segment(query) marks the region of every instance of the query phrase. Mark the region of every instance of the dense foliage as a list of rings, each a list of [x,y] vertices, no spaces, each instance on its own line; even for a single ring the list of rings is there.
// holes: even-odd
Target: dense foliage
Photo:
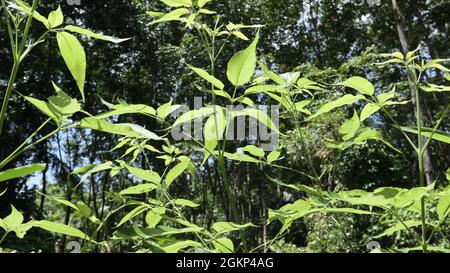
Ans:
[[[400,252],[450,252],[449,236],[450,190],[449,109],[450,71],[447,67],[450,2],[446,1],[380,1],[379,5],[362,1],[239,1],[183,0],[91,2],[69,7],[65,2],[47,3],[1,0],[2,8],[0,85],[3,104],[0,117],[0,245],[5,252],[66,252],[79,243],[85,252],[368,252],[375,241],[382,247],[375,251]],[[271,145],[251,138],[227,139],[235,120],[244,120],[243,131],[251,131],[251,122],[257,122],[280,139]],[[188,124],[200,125],[199,138],[191,138],[184,130]],[[262,109],[259,105],[272,105],[272,109],[279,109],[279,120]],[[120,37],[105,36],[99,30]],[[173,134],[181,131],[181,140]]]

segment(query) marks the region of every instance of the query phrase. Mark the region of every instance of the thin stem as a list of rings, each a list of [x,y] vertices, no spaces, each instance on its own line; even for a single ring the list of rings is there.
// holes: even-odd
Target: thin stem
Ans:
[[[350,239],[347,235],[344,228],[343,227],[337,220],[334,216],[331,216],[331,219],[338,225],[338,229],[340,230],[343,235],[346,242],[350,248],[351,251],[354,252],[355,252],[355,250],[352,244]]]
[[[450,103],[446,108],[442,114],[441,118],[438,121],[433,129],[432,133],[431,134],[424,145],[424,150],[427,149],[427,148],[431,141],[433,136],[439,127],[443,120],[446,115],[447,112],[450,108]]]
[[[14,59],[14,63],[11,74],[5,94],[0,114],[0,137],[2,134],[4,121],[5,119],[6,113],[11,95],[12,91],[20,65],[20,56],[22,55],[31,25],[32,20],[33,18],[33,14],[37,5],[38,0],[34,0],[32,5],[31,12],[28,17],[21,43],[19,48],[15,47]],[[12,39],[12,32],[8,31],[10,32],[10,39]],[[2,7],[4,4],[4,0],[2,0]],[[6,18],[9,23],[9,16]],[[6,10],[4,6],[5,11],[6,12]]]
[[[391,121],[393,123],[394,127],[400,131],[411,146],[415,151],[417,151],[417,147],[416,146],[409,136],[408,136],[404,130],[402,130],[400,125],[399,124],[391,115],[387,110],[385,107],[381,106],[381,109]]]
[[[6,231],[0,240],[0,245],[1,245],[9,233],[9,231]]]
[[[4,14],[7,26],[10,42],[13,55],[14,59],[16,59],[16,46],[14,43],[13,33],[12,30],[11,26],[10,17],[4,0],[1,0],[1,4],[4,11]],[[16,34],[17,36],[17,32],[16,30]]]
[[[47,124],[51,121],[51,118],[50,118],[45,121],[45,122],[41,124],[39,128],[34,131],[25,141],[8,156],[7,159],[11,156],[15,154],[21,150],[38,132]],[[4,167],[3,163],[4,162],[0,163],[0,170],[3,166]]]
[[[22,38],[18,53],[18,57],[19,56],[22,54],[25,47],[26,41],[28,37],[29,31],[32,23],[34,11],[35,11],[39,0],[34,0],[32,4],[31,11],[27,19],[26,25],[25,27],[24,34]]]
[[[408,226],[406,224],[399,216],[397,213],[395,213],[392,209],[387,212],[390,213],[404,226],[406,230],[410,233],[419,241],[421,241],[421,239],[416,232],[415,232]]]
[[[227,198],[230,205],[231,210],[231,214],[233,221],[239,221],[238,212],[235,200],[230,182],[228,178],[225,161],[224,153],[226,145],[226,138],[224,138],[222,147],[219,145],[220,149],[217,157],[219,168],[220,174],[224,183]],[[197,28],[201,39],[207,49],[208,56],[210,60],[211,71],[211,75],[215,77],[215,64],[217,56],[215,54],[215,37],[210,37],[210,40],[208,40],[208,34],[204,32],[202,28]],[[217,98],[214,92],[214,86],[211,84],[212,102],[214,109],[214,120],[216,129],[217,139],[218,140],[220,139],[218,135],[218,124],[216,102]],[[248,249],[244,232],[240,230],[240,235],[243,246],[245,252],[248,252]],[[218,20],[216,20],[215,29],[216,29],[218,24]],[[222,51],[220,49],[219,53]],[[235,90],[236,93],[237,86]]]
[[[18,71],[20,64],[16,61],[14,61],[14,63],[8,83],[3,102],[0,114],[0,137],[2,134],[4,121],[5,119],[6,113],[11,95],[13,86],[15,82],[15,81]]]
[[[24,148],[14,153],[9,156],[4,160],[0,163],[0,168],[1,168],[10,162],[18,156],[24,152],[32,148],[42,142],[46,140],[56,134],[62,130],[61,128],[58,128],[35,142],[30,144]]]
[[[424,146],[422,132],[422,115],[421,111],[420,102],[419,88],[417,88],[417,81],[415,76],[414,78],[415,82],[412,83],[416,86],[415,90],[416,108],[416,115],[418,134],[418,144],[417,153],[419,172],[419,186],[424,188],[425,182],[424,157]],[[426,222],[426,214],[425,199],[423,196],[420,203],[421,209],[422,234],[422,248],[424,253],[428,252],[427,251]],[[408,72],[415,72],[411,68],[407,67]]]

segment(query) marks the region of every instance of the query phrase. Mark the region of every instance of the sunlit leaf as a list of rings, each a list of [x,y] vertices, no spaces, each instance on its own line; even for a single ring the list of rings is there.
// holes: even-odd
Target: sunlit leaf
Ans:
[[[185,8],[181,8],[173,10],[169,13],[164,15],[160,18],[154,21],[153,23],[157,23],[171,21],[179,19],[182,16],[190,12],[189,11],[189,10]]]
[[[309,120],[321,115],[329,112],[336,108],[346,105],[350,105],[354,103],[359,100],[365,99],[364,95],[359,95],[355,96],[351,94],[347,94],[342,97],[337,99],[337,100],[327,103],[320,108],[319,111],[307,119]]]
[[[39,221],[33,222],[33,226],[46,230],[50,232],[55,233],[66,235],[68,236],[81,238],[87,240],[91,240],[90,237],[78,229],[64,224],[49,221],[45,220],[41,220],[43,221]]]
[[[63,58],[69,70],[76,81],[78,87],[81,93],[83,100],[85,100],[84,89],[85,80],[86,72],[86,56],[83,48],[75,36],[66,32],[56,32],[57,40],[60,51]]]
[[[101,34],[93,32],[93,31],[76,26],[70,25],[68,25],[64,27],[64,28],[69,31],[83,35],[85,35],[98,40],[102,40],[114,43],[121,43],[125,41],[132,39],[130,38],[118,38]]]
[[[224,88],[224,84],[219,80],[213,76],[211,75],[206,71],[202,69],[198,68],[188,65],[194,72],[207,81],[212,84],[217,88],[221,90],[225,89]]]
[[[419,226],[423,223],[422,222],[417,220],[407,220],[405,221],[396,223],[395,225],[387,229],[382,233],[378,235],[377,235],[373,238],[379,238],[385,236],[387,236],[399,231],[414,227]]]
[[[368,95],[370,96],[374,94],[374,86],[367,79],[358,76],[352,77],[341,83],[338,84],[341,85],[352,88],[356,90],[360,93],[364,95]]]
[[[172,182],[185,171],[188,167],[190,162],[191,162],[189,158],[184,156],[182,156],[178,158],[180,162],[171,169],[170,170],[167,174],[166,176],[165,183],[166,187],[169,188]]]
[[[47,20],[50,28],[54,28],[59,26],[63,23],[64,19],[64,17],[60,7],[59,5],[56,11],[54,11],[50,12],[50,13]]]
[[[360,120],[362,122],[381,109],[380,108],[378,105],[377,105],[373,103],[369,103],[365,105],[361,113],[361,117]]]
[[[258,33],[253,42],[245,49],[237,53],[232,57],[228,63],[227,70],[227,76],[230,82],[235,86],[240,86],[249,82],[254,73],[256,65],[256,48],[259,37]]]
[[[20,177],[30,175],[36,172],[44,170],[46,168],[46,164],[42,163],[38,164],[32,164],[24,166],[6,170],[7,171],[0,172],[0,182],[6,181]]]

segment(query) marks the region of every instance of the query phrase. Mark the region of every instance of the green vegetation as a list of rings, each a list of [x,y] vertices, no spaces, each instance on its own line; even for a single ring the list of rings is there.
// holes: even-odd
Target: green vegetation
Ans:
[[[450,10],[446,1],[416,4],[434,24],[424,25],[408,38],[419,46],[411,52],[405,32],[406,22],[396,1],[376,7],[342,2],[327,6],[320,1],[253,1],[163,0],[148,4],[144,1],[112,1],[110,12],[130,13],[96,20],[103,11],[95,4],[85,4],[88,11],[66,15],[64,6],[41,6],[38,1],[1,0],[3,16],[0,49],[2,68],[0,79],[3,103],[0,115],[0,247],[5,251],[64,252],[69,240],[78,240],[84,252],[367,252],[368,242],[379,241],[382,252],[450,252],[448,233],[450,208],[449,110],[450,72],[440,54],[449,54],[446,17],[433,18],[435,10]],[[242,119],[257,121],[280,139],[272,149],[264,149],[262,140],[227,138],[235,121]],[[181,140],[173,136],[180,126],[201,124],[200,138],[188,137],[183,129]],[[279,105],[279,121],[261,109],[258,105]],[[199,108],[174,115],[194,102],[194,96],[204,100]],[[123,36],[133,38],[115,38],[90,29],[102,28]],[[347,22],[362,18],[366,11],[372,16],[357,27]],[[352,28],[363,29],[365,37],[355,42]],[[400,37],[392,41],[377,40],[383,32]],[[235,18],[245,17],[248,7],[254,8],[246,24]],[[280,18],[288,19],[290,28],[279,28]],[[380,25],[379,20],[390,20],[393,26]],[[340,34],[346,46],[346,52],[338,42]],[[250,124],[243,123],[243,131],[251,131]],[[307,15],[306,22],[297,18],[299,14]],[[352,29],[339,34],[335,28]],[[11,70],[4,78],[5,65]],[[26,183],[35,183],[34,188],[25,187]]]

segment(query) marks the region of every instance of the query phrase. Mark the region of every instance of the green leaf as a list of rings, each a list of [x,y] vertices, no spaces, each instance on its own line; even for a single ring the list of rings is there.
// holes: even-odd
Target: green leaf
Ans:
[[[251,107],[255,107],[255,103],[250,98],[246,97],[240,97],[235,100],[235,101]]]
[[[242,148],[239,148],[237,149],[238,153],[243,152],[247,152],[254,156],[259,157],[264,157],[265,153],[263,149],[255,146],[256,145],[248,145]]]
[[[188,122],[189,122],[195,119],[207,117],[215,112],[215,109],[212,107],[202,107],[202,108],[194,110],[189,111],[183,114],[179,117],[176,120],[172,126],[173,127],[174,127],[183,123]],[[221,108],[216,106],[216,111],[221,111]]]
[[[307,105],[311,103],[311,101],[309,100],[305,100],[294,103],[294,107],[295,111],[301,112],[307,114],[307,115],[311,115],[311,113],[308,109],[304,109]]]
[[[438,252],[443,253],[450,253],[450,250],[446,249],[447,248],[438,247],[430,245],[428,245],[427,250],[430,251]],[[422,252],[423,251],[423,247],[422,245],[411,248],[407,248],[406,251],[418,251]]]
[[[366,104],[361,113],[361,117],[360,120],[362,122],[381,109],[380,108],[380,107],[374,103],[370,103]]]
[[[81,110],[81,106],[76,99],[73,99],[62,90],[53,82],[52,83],[54,88],[57,94],[56,96],[50,96],[48,99],[51,110],[59,116],[65,116],[69,117],[73,115],[75,113],[80,111]]]
[[[84,89],[86,70],[86,56],[83,48],[75,36],[66,32],[57,32],[57,42],[62,56],[69,70],[76,81],[79,89],[81,93],[83,100],[85,100]]]
[[[55,28],[59,26],[63,23],[64,19],[64,17],[60,7],[59,5],[56,11],[54,11],[50,12],[50,13],[47,20],[50,28]]]
[[[281,149],[276,149],[278,150],[275,150],[271,152],[267,155],[267,163],[270,164],[279,159],[279,158],[281,154]]]
[[[433,68],[446,72],[450,72],[450,69],[449,69],[445,67],[440,63],[445,62],[446,62],[450,61],[450,59],[433,59],[423,66],[423,69],[428,69]]]
[[[59,113],[55,113],[53,109],[49,103],[44,101],[39,100],[31,97],[25,96],[23,97],[40,111],[44,114],[52,119],[56,124],[60,124],[61,120],[62,117],[57,114]]]
[[[260,163],[264,162],[263,161],[256,159],[246,154],[238,153],[237,152],[235,153],[224,152],[223,156],[231,160],[242,162]],[[214,151],[214,154],[219,155],[219,151]]]
[[[0,172],[0,182],[7,181],[16,178],[25,176],[30,175],[36,172],[44,170],[46,168],[46,164],[42,163],[38,163],[40,164],[32,164],[24,166],[6,170],[7,171]]]
[[[216,250],[221,253],[234,253],[234,247],[233,242],[229,239],[225,237],[221,237],[221,238],[214,239],[212,242]]]
[[[167,140],[146,129],[136,124],[128,123],[123,123],[120,125],[130,127],[131,129],[132,130],[140,135],[140,138],[144,138],[154,140]]]
[[[250,227],[257,227],[251,223],[242,224],[242,225],[237,224],[230,222],[215,222],[212,227],[216,234],[217,235],[221,234],[235,231],[243,229]]]
[[[387,229],[382,233],[374,237],[374,238],[378,238],[393,234],[394,233],[398,231],[404,230],[407,228],[409,228],[419,226],[423,223],[422,222],[417,220],[405,220],[407,221],[403,221],[403,223],[399,222],[393,226]]]
[[[172,104],[172,100],[170,100],[170,101],[160,106],[157,110],[157,114],[161,119],[165,119],[169,114],[173,112]]]
[[[444,73],[444,78],[448,81],[450,81],[450,73],[446,73],[445,75]]]
[[[267,66],[264,64],[258,61],[257,62],[258,64],[261,68],[266,76],[268,77],[277,84],[282,86],[286,86],[287,85],[285,81],[277,74],[269,70]]]
[[[395,88],[390,92],[386,93],[382,93],[379,95],[377,97],[378,102],[382,105],[383,105],[389,100],[395,97]]]
[[[137,132],[131,127],[129,125],[121,124],[114,124],[108,121],[92,117],[88,117],[81,120],[79,124],[79,128],[87,128],[103,132],[125,136],[130,137],[141,138],[144,136]]]
[[[232,57],[228,63],[227,70],[227,76],[230,82],[235,86],[240,86],[249,82],[254,73],[256,66],[256,47],[258,42],[259,36],[259,32],[255,38],[253,42],[245,49],[237,53]]]
[[[130,38],[118,38],[101,34],[96,33],[88,29],[84,29],[80,27],[71,25],[66,25],[68,26],[63,27],[68,31],[88,36],[95,39],[100,40],[111,42],[117,44],[132,39]]]
[[[199,243],[191,240],[188,240],[184,241],[180,241],[175,243],[168,246],[163,247],[164,251],[168,253],[177,253],[181,250],[190,247],[199,247],[203,246]]]
[[[30,222],[23,224],[20,225],[15,228],[14,227],[14,231],[17,237],[21,239],[23,239],[27,231],[33,227],[33,221],[30,221]]]
[[[92,212],[90,208],[84,202],[80,201],[79,200],[76,204],[76,205],[78,209],[78,213],[79,211],[80,216],[87,218],[91,215]]]
[[[200,206],[200,204],[198,204],[186,199],[175,199],[174,201],[176,205],[183,206],[185,206],[193,208]]]
[[[415,55],[419,50],[421,48],[420,43],[417,48],[415,50],[411,51],[406,54],[405,58],[408,63],[412,61],[413,60],[419,56],[415,56]]]
[[[211,15],[212,14],[217,14],[215,13],[217,12],[206,9],[203,9],[203,8],[199,10],[199,13]],[[245,35],[244,36],[245,38]]]
[[[335,199],[337,199],[349,203],[353,205],[361,205],[374,206],[384,208],[397,208],[397,209],[410,207],[413,204],[418,200],[420,200],[427,192],[431,191],[434,187],[434,183],[426,187],[418,187],[410,189],[406,189],[390,187],[382,187],[375,190],[371,193],[362,190],[346,191],[339,192],[339,197]]]
[[[370,96],[374,94],[374,86],[366,79],[362,77],[357,76],[353,77],[352,77],[341,83],[338,84],[341,85],[352,88],[360,92],[361,94]]]
[[[21,11],[30,16],[32,9],[29,5],[24,2],[20,0],[15,0],[13,1],[19,5],[19,6],[14,5],[12,2],[10,6],[17,10]],[[42,23],[48,28],[49,28],[49,23],[47,19],[38,12],[39,11],[34,10],[33,14],[33,18]]]
[[[120,195],[136,195],[149,192],[158,188],[158,185],[157,185],[153,183],[144,183],[146,184],[141,184],[129,187],[119,192]]]
[[[179,19],[182,16],[190,12],[189,11],[189,10],[185,8],[178,8],[180,9],[176,9],[158,19],[153,22],[153,24],[163,22],[171,21]]]
[[[280,133],[277,127],[270,117],[269,119],[269,117],[265,113],[258,109],[254,108],[248,108],[238,111],[234,111],[230,113],[233,119],[239,116],[248,116],[256,119],[260,122],[264,124],[264,125],[277,133]]]
[[[393,57],[397,59],[402,60],[404,59],[404,55],[400,52],[395,52],[391,53],[388,53],[380,54],[381,57]]]
[[[376,65],[383,66],[388,64],[397,63],[403,63],[403,61],[399,59],[391,59],[383,62],[379,62],[375,63]]]
[[[221,90],[211,90],[213,91],[206,89],[202,89],[202,91],[212,94],[216,94],[215,95],[223,97],[231,101],[232,99],[230,95],[225,91]]]
[[[148,116],[152,116],[156,115],[156,110],[153,108],[149,106],[142,104],[132,104],[128,105],[122,104],[118,104],[116,105],[107,105],[113,110],[106,112],[102,113],[95,116],[95,118],[102,119],[113,116],[127,114],[140,114]]]
[[[304,90],[302,89],[311,90],[319,90],[321,89],[317,84],[316,82],[312,81],[305,77],[302,78],[301,78],[297,81],[297,85],[299,89]]]
[[[86,181],[92,174],[103,171],[112,169],[113,165],[112,162],[108,161],[100,164],[91,164],[78,169],[72,172],[72,174],[82,175],[80,182],[79,181],[80,184]]]
[[[209,158],[210,154],[217,146],[220,139],[222,139],[224,133],[227,125],[227,121],[223,111],[219,110],[215,114],[210,116],[206,122],[204,126],[205,151],[202,165]]]
[[[152,17],[154,17],[158,18],[162,17],[165,13],[161,12],[151,11],[147,11],[146,14]]]
[[[353,140],[353,144],[362,144],[366,143],[367,140],[376,140],[381,142],[390,148],[399,153],[402,154],[402,152],[396,148],[390,143],[383,139],[382,134],[374,130],[369,129],[364,131],[361,134]]]
[[[167,5],[171,7],[179,7],[183,6],[188,7],[192,7],[192,1],[190,0],[159,0],[162,2]]]
[[[243,41],[248,41],[249,39],[246,35],[239,31],[234,31],[231,33],[240,39],[245,40]]]
[[[7,232],[8,231],[12,231],[13,230],[22,224],[24,219],[23,215],[12,205],[11,206],[11,212],[8,216],[3,219],[3,222],[6,227]]]
[[[354,114],[352,118],[348,120],[339,128],[339,132],[342,136],[343,140],[346,141],[354,137],[356,133],[360,127],[360,122],[359,117],[356,111],[357,110],[354,110]]]
[[[445,143],[450,144],[450,134],[439,130],[436,130],[433,135],[432,133],[433,131],[433,129],[424,127],[423,129],[422,127],[422,136],[429,137],[432,135],[432,137],[432,139],[440,141]],[[401,129],[407,132],[418,134],[418,130],[415,128],[405,127],[401,127]]]
[[[359,100],[365,99],[364,95],[359,95],[355,96],[351,94],[348,94],[341,97],[334,101],[327,103],[319,109],[320,110],[306,120],[310,120],[316,117],[329,112],[334,109],[345,105],[350,105],[354,103]]]
[[[159,175],[159,174],[153,171],[147,170],[145,170],[138,168],[133,167],[126,164],[124,164],[125,168],[132,174],[137,177],[143,180],[154,183],[159,186],[161,179]]]
[[[355,214],[366,215],[370,215],[374,214],[373,212],[364,210],[357,209],[351,208],[326,208],[322,210],[323,212],[336,213],[346,213]]]
[[[167,173],[165,181],[166,188],[169,188],[173,181],[185,171],[188,167],[191,162],[189,158],[185,156],[182,156],[178,158],[180,162],[176,165]]]
[[[134,209],[129,212],[121,219],[116,227],[119,227],[130,220],[139,215],[148,209],[148,206],[146,205],[141,205],[134,208]]]
[[[440,198],[436,208],[437,213],[440,219],[444,219],[450,212],[450,195],[444,195],[440,197]]]
[[[147,224],[150,228],[155,228],[162,219],[166,211],[166,209],[162,207],[158,207],[150,209],[146,215],[145,220]]]
[[[198,0],[198,6],[201,8],[205,6],[208,2],[211,2],[211,0]]]
[[[280,211],[285,212],[298,212],[305,213],[311,210],[311,205],[306,201],[301,199],[296,201],[293,203],[287,204],[280,208]]]
[[[263,93],[273,92],[286,93],[285,87],[276,85],[255,85],[245,90],[244,95],[257,94],[262,92]]]
[[[450,92],[450,86],[445,86],[432,84],[428,84],[427,86],[423,85],[420,85],[420,89],[426,92]]]
[[[63,234],[69,236],[81,238],[87,240],[91,240],[90,237],[78,229],[64,224],[49,221],[44,220],[40,221],[33,222],[33,226],[38,227],[53,233]]]
[[[194,72],[207,81],[213,85],[217,88],[221,90],[225,89],[224,88],[224,84],[219,80],[213,76],[211,75],[206,71],[202,69],[198,68],[188,65]]]
[[[263,25],[258,24],[252,25],[236,24],[229,22],[226,26],[227,30],[232,31],[237,29],[254,28],[259,28],[265,26]]]
[[[73,209],[76,211],[79,211],[79,209],[76,205],[69,201],[58,197],[49,196],[45,195],[42,193],[39,194],[46,196],[45,197],[53,201],[60,203]]]

